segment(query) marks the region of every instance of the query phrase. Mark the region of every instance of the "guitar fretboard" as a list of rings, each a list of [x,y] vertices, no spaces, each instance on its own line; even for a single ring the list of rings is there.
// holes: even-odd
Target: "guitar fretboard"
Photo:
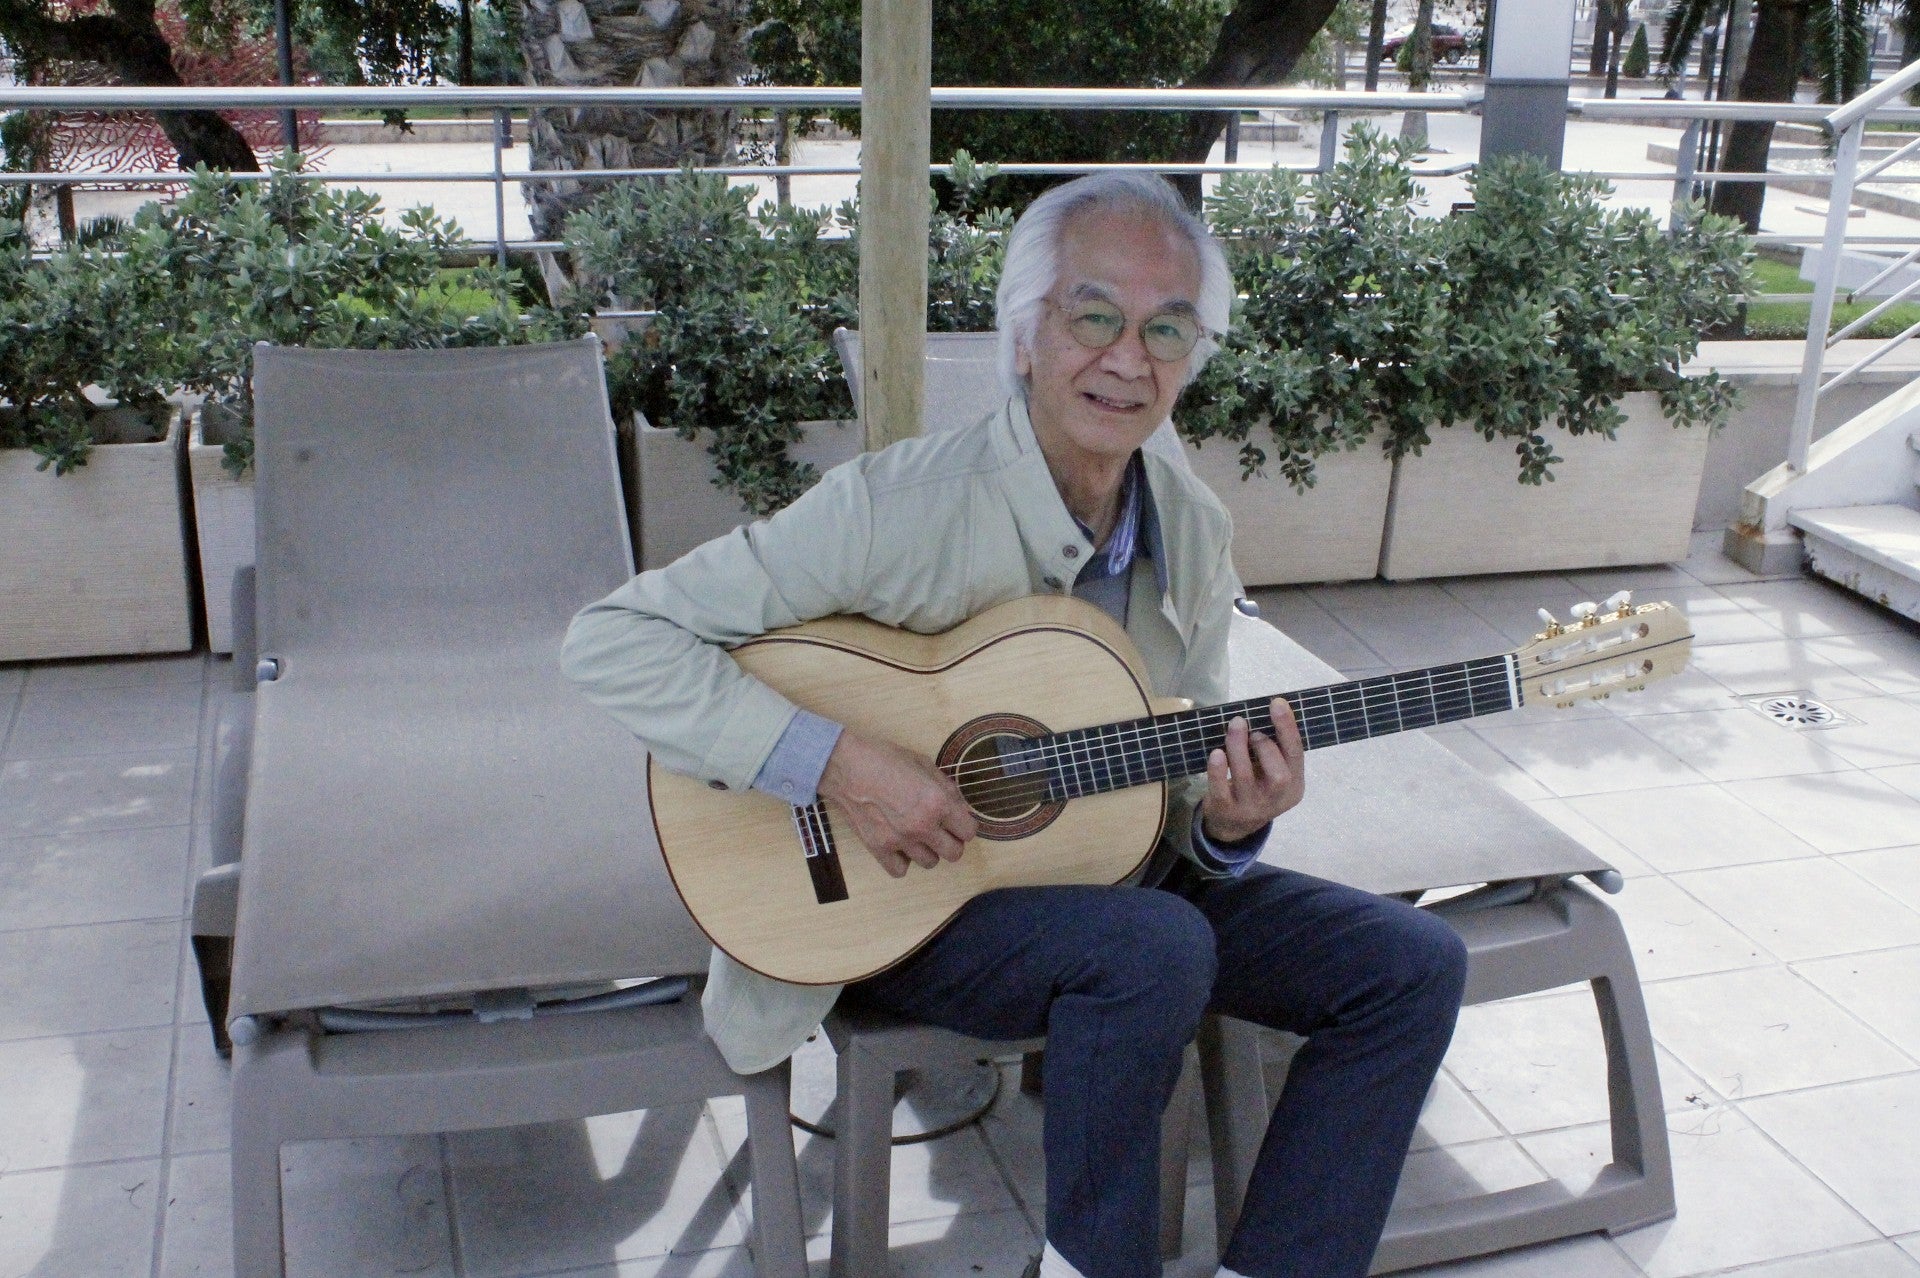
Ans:
[[[1048,799],[1057,801],[1205,772],[1209,752],[1224,745],[1227,726],[1234,718],[1245,717],[1253,731],[1271,733],[1270,697],[1263,697],[1055,734],[1025,743],[1004,763],[1017,773],[1046,772]],[[1281,693],[1292,707],[1305,749],[1313,749],[1515,709],[1521,700],[1510,656],[1504,655]]]

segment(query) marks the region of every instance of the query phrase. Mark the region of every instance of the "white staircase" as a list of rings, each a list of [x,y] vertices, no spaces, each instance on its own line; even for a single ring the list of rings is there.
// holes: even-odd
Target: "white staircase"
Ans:
[[[1751,484],[1744,495],[1743,524],[1728,532],[1729,551],[1742,542],[1749,551],[1765,542],[1769,571],[1790,566],[1803,550],[1810,570],[1900,614],[1920,621],[1920,380],[1915,381],[1811,445],[1804,471],[1784,463]]]

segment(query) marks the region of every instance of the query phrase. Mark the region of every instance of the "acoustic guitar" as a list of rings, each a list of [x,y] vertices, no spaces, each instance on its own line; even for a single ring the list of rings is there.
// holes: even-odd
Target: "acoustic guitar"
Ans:
[[[1038,595],[997,606],[944,634],[918,635],[857,618],[833,617],[770,633],[732,650],[740,665],[800,706],[933,759],[956,782],[978,820],[979,833],[957,861],[892,879],[824,801],[797,807],[756,791],[732,791],[649,764],[649,790],[658,840],[676,889],[713,944],[752,970],[792,983],[845,983],[881,971],[916,950],[976,894],[1010,886],[1119,883],[1144,863],[1163,829],[1167,781],[1202,772],[1232,718],[1244,716],[1255,731],[1272,731],[1268,696],[1205,707],[1152,695],[1142,660],[1121,628],[1097,608],[1070,598]],[[1308,750],[1545,703],[1563,704],[1637,687],[1683,668],[1692,637],[1684,615],[1666,603],[1633,606],[1623,593],[1605,605],[1580,604],[1568,626],[1553,623],[1516,652],[1284,693]]]

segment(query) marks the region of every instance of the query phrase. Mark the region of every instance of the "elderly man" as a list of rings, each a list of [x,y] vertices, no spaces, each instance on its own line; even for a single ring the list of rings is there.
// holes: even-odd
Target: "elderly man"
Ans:
[[[576,617],[564,647],[567,674],[647,743],[662,765],[802,804],[822,796],[891,874],[931,873],[964,856],[977,827],[957,788],[926,759],[801,711],[732,662],[725,645],[822,615],[850,613],[930,634],[1016,596],[1071,593],[1107,611],[1136,641],[1158,692],[1212,705],[1226,699],[1228,613],[1238,593],[1224,508],[1178,461],[1141,448],[1227,325],[1232,284],[1221,248],[1160,179],[1108,173],[1067,183],[1036,200],[1011,233],[998,300],[1006,406],[972,428],[902,443],[834,470],[789,509],[643,575]],[[1132,884],[1004,889],[975,898],[926,947],[843,995],[984,1039],[1048,1036],[1044,1084],[1047,1244],[1029,1273],[1111,1278],[1157,1275],[1158,1122],[1199,1019],[1209,1008],[1306,1036],[1274,1115],[1221,1273],[1256,1278],[1366,1274],[1419,1110],[1451,1035],[1463,984],[1464,950],[1443,923],[1409,907],[1257,861],[1272,821],[1302,798],[1301,742],[1284,702],[1275,701],[1276,740],[1236,720],[1202,776],[1175,787],[1159,847]],[[842,991],[773,982],[716,953],[703,1003],[708,1031],[733,1067],[748,1073],[778,1064],[806,1037]]]

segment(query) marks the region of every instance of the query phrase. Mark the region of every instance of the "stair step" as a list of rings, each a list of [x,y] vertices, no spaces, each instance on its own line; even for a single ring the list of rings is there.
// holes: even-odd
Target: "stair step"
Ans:
[[[1908,618],[1920,620],[1920,510],[1897,504],[1796,510],[1790,517],[1790,522],[1804,532],[1809,565],[1812,570]]]

